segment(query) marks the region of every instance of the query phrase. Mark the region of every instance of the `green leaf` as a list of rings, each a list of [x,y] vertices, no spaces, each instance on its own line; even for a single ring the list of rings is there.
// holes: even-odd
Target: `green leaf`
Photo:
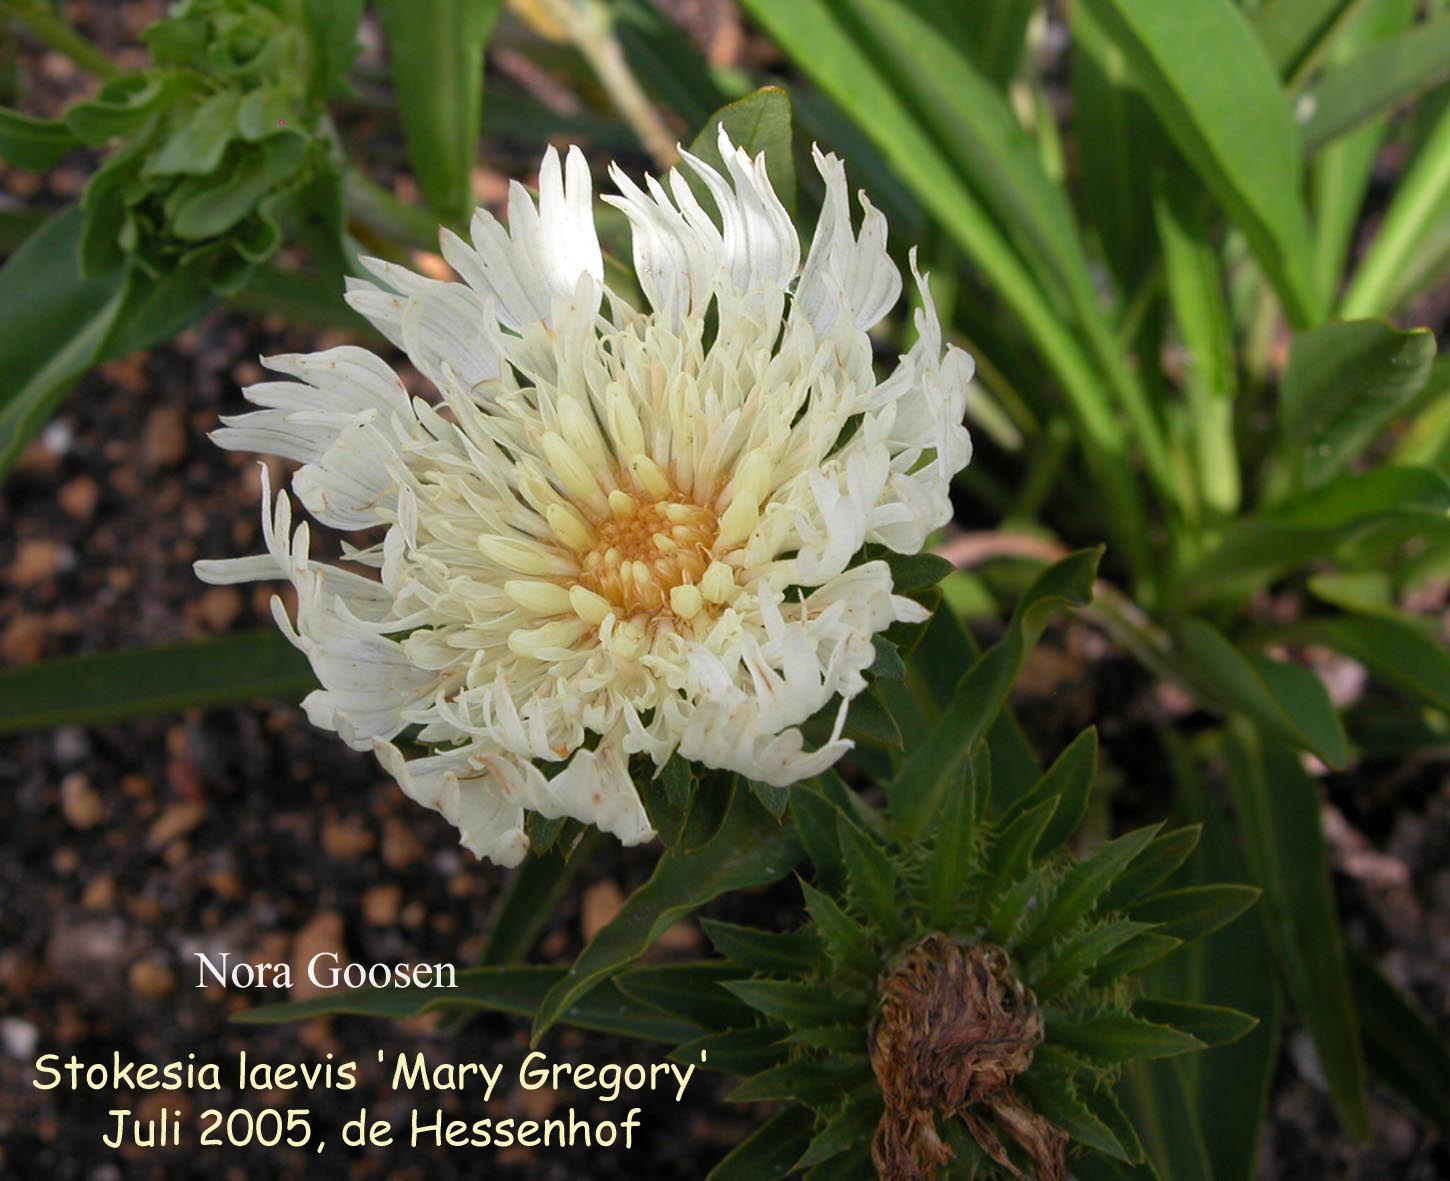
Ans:
[[[1153,998],[1139,998],[1133,1005],[1133,1013],[1155,1023],[1169,1026],[1196,1037],[1207,1046],[1219,1046],[1233,1043],[1246,1035],[1258,1024],[1257,1019],[1240,1011],[1222,1006]]]
[[[1190,855],[1198,844],[1201,832],[1201,825],[1189,825],[1159,834],[1152,843],[1105,891],[1100,902],[1101,908],[1105,910],[1123,909],[1146,895],[1177,870]]]
[[[1129,1163],[1135,1159],[1133,1150],[1122,1143],[1109,1127],[1082,1101],[1071,1081],[1060,1074],[1028,1071],[1016,1086],[1036,1111],[1069,1134],[1074,1142],[1092,1148]]]
[[[1355,1002],[1361,1018],[1367,1063],[1371,1071],[1434,1124],[1442,1136],[1450,1136],[1450,1054],[1443,1039],[1404,994],[1392,985],[1365,954],[1351,946],[1349,960]]]
[[[1347,1133],[1358,1138],[1369,1136],[1370,1125],[1364,1090],[1364,1060],[1332,888],[1321,821],[1319,793],[1292,750],[1237,722],[1231,725],[1225,750],[1246,860],[1257,884],[1263,886],[1271,942],[1299,1014],[1314,1037],[1335,1104]]]
[[[872,686],[851,700],[843,735],[850,739],[868,743],[891,750],[900,750],[904,744],[898,722]],[[825,708],[833,715],[836,709],[832,704]]]
[[[809,1113],[791,1104],[778,1112],[721,1160],[707,1175],[706,1181],[776,1181],[787,1176],[792,1166],[809,1144],[811,1136],[812,1119]]]
[[[877,967],[879,958],[869,931],[844,912],[833,898],[803,882],[802,890],[808,910],[834,966],[839,970],[852,970],[869,974]]]
[[[1344,27],[1366,4],[1367,0],[1271,0],[1256,17],[1257,31],[1278,71],[1291,83],[1306,76]]]
[[[899,934],[902,928],[902,918],[897,892],[898,883],[896,870],[884,849],[842,814],[837,823],[839,844],[851,896],[861,907],[873,928],[891,935]]]
[[[955,570],[954,565],[948,560],[934,553],[901,554],[889,550],[880,555],[889,567],[894,592],[903,595],[935,586]]]
[[[1442,711],[1450,712],[1450,656],[1433,629],[1414,617],[1377,614],[1308,619],[1295,626],[1293,633],[1296,639],[1322,645],[1350,656],[1364,664],[1381,680]]]
[[[922,874],[925,906],[933,929],[948,930],[967,885],[977,868],[976,833],[976,793],[991,786],[980,782],[974,760],[960,789],[950,793],[944,805],[939,824],[928,847]]]
[[[317,98],[327,100],[350,95],[353,90],[346,78],[361,47],[358,35],[364,5],[363,0],[305,0],[303,13],[309,41],[311,66],[310,92]]]
[[[1183,364],[1190,446],[1193,450],[1199,497],[1208,509],[1220,515],[1237,510],[1241,494],[1238,456],[1234,434],[1234,409],[1238,380],[1233,327],[1226,300],[1223,267],[1216,237],[1207,221],[1204,197],[1185,170],[1166,166],[1154,176],[1153,209],[1163,250],[1162,258],[1168,293],[1185,352]]]
[[[1315,221],[1316,276],[1321,290],[1335,298],[1351,248],[1373,171],[1389,125],[1387,115],[1371,117],[1320,151],[1308,143],[1309,131],[1320,108],[1320,99],[1312,94],[1299,100],[1295,113],[1302,119],[1306,111],[1310,112],[1310,122],[1304,126],[1307,153],[1311,154],[1311,200]],[[1377,0],[1360,14],[1330,51],[1327,79],[1344,65],[1407,28],[1414,19],[1418,0]]]
[[[204,100],[188,113],[186,117],[147,157],[141,171],[143,177],[209,174],[218,168],[230,142],[237,136],[241,96],[237,91],[223,90]]]
[[[0,312],[6,327],[0,338],[0,372],[6,376],[0,394],[0,474],[9,469],[30,439],[37,433],[73,384],[93,363],[127,292],[125,277],[118,272],[95,280],[81,276],[78,252],[86,215],[73,206],[52,216],[0,267]]]
[[[1321,318],[1322,303],[1314,284],[1308,219],[1300,192],[1302,173],[1298,132],[1288,100],[1259,39],[1233,0],[1196,0],[1191,4],[1165,4],[1158,0],[1088,0],[1097,19],[1127,52],[1143,92],[1179,150],[1241,229],[1279,293],[1291,322],[1303,327]]]
[[[1215,931],[1231,922],[1257,902],[1260,896],[1259,888],[1241,884],[1225,883],[1182,888],[1158,893],[1132,907],[1130,913],[1135,920],[1158,924],[1157,934],[1168,936],[1190,943]]]
[[[1450,13],[1443,13],[1392,38],[1367,48],[1343,64],[1328,70],[1306,90],[1299,107],[1309,115],[1301,128],[1306,152],[1312,153],[1358,126],[1450,78]]]
[[[1404,333],[1381,321],[1350,321],[1325,323],[1296,339],[1280,390],[1279,417],[1289,457],[1304,488],[1318,488],[1360,456],[1413,400],[1425,383],[1436,352],[1435,334],[1424,328]]]
[[[1014,818],[1022,811],[1050,799],[1056,800],[1057,804],[1033,852],[1037,857],[1045,856],[1064,845],[1076,831],[1088,809],[1097,768],[1098,742],[1096,727],[1091,727],[1077,736],[1063,751],[1030,791],[1013,804],[1003,818]]]
[[[791,790],[790,810],[798,836],[814,868],[814,880],[820,888],[830,893],[838,893],[845,882],[845,865],[842,859],[838,834],[838,820],[841,810],[813,788],[798,785]]]
[[[836,994],[829,984],[795,980],[757,980],[730,981],[725,986],[730,992],[769,1018],[791,1027],[811,1027],[833,1025],[851,1017],[854,1006]]]
[[[693,910],[723,893],[771,883],[792,871],[801,854],[793,834],[775,822],[743,787],[736,786],[726,817],[716,835],[700,849],[684,855],[663,853],[650,879],[628,899],[619,914],[590,941],[566,975],[542,1000],[534,1024],[534,1044],[577,1000],[615,972],[641,955],[664,931]]]
[[[1204,1001],[1250,1013],[1260,1023],[1235,1044],[1212,1048],[1194,1057],[1188,1072],[1188,1092],[1200,1125],[1215,1181],[1254,1181],[1258,1146],[1279,1053],[1282,1001],[1263,924],[1258,913],[1246,913],[1169,960],[1145,977],[1144,988],[1187,1000]],[[1241,882],[1247,877],[1230,824],[1199,778],[1181,745],[1169,740],[1168,751],[1179,786],[1179,799],[1186,813],[1203,827],[1203,837],[1183,876],[1187,882]]]
[[[1147,1157],[1161,1177],[1177,1181],[1216,1181],[1209,1163],[1209,1155],[1197,1111],[1191,1102],[1186,1078],[1197,1059],[1136,1063],[1126,1075],[1122,1091],[1132,1113],[1132,1124],[1141,1136]]]
[[[1414,293],[1418,262],[1424,257],[1444,263],[1447,235],[1446,207],[1450,199],[1450,108],[1442,108],[1409,167],[1400,176],[1392,199],[1352,279],[1340,306],[1340,315],[1347,319],[1387,315],[1396,312],[1403,300]]]
[[[1104,959],[1123,945],[1149,931],[1152,925],[1129,920],[1118,920],[1102,923],[1072,936],[1050,952],[1039,969],[1034,970],[1031,980],[1032,989],[1040,999],[1048,1000],[1059,992],[1074,987],[1100,966]]]
[[[63,121],[30,116],[8,108],[0,107],[0,159],[18,168],[33,171],[45,171],[51,168],[65,155],[79,145],[79,141]]]
[[[365,989],[324,994],[304,1001],[253,1008],[236,1014],[232,1019],[242,1024],[275,1024],[336,1015],[356,1015],[403,1021],[429,1012],[463,1007],[528,1017],[564,975],[563,970],[552,966],[510,966],[472,969],[457,973],[457,988],[417,987]],[[571,1006],[561,1019],[582,1029],[654,1041],[676,1042],[697,1037],[704,1031],[694,1024],[661,1015],[657,1010],[634,1003],[609,982]]]
[[[413,170],[426,201],[445,222],[462,223],[473,206],[471,178],[477,156],[483,101],[484,51],[502,6],[502,0],[439,0],[421,5],[405,0],[379,0],[378,9],[385,30],[400,116]]]
[[[808,1149],[796,1163],[796,1169],[805,1169],[835,1157],[853,1147],[869,1140],[880,1119],[883,1103],[878,1089],[873,1086],[849,1096],[837,1111],[827,1119],[820,1131],[815,1134]]]
[[[1106,843],[1085,859],[1075,863],[1055,889],[1018,947],[1018,954],[1027,960],[1044,950],[1050,943],[1064,935],[1094,910],[1103,891],[1152,841],[1162,824],[1138,829]]]
[[[1089,979],[1094,984],[1108,984],[1122,977],[1134,975],[1168,956],[1183,946],[1183,940],[1157,931],[1147,931],[1116,950],[1103,955],[1094,967]]]
[[[728,1097],[731,1102],[798,1100],[813,1107],[823,1106],[838,1098],[844,1087],[855,1081],[864,1066],[844,1063],[839,1058],[812,1061],[806,1060],[783,1063],[751,1077],[737,1086]]]
[[[297,700],[317,684],[304,657],[274,630],[224,636],[209,640],[64,659],[0,671],[0,733],[71,724],[98,724],[132,717],[255,700]]]
[[[1075,1022],[1047,1017],[1047,1038],[1052,1042],[1104,1063],[1126,1063],[1134,1059],[1168,1057],[1200,1049],[1204,1043],[1190,1034],[1125,1013],[1111,1011]]]
[[[1225,592],[1237,593],[1243,583],[1260,584],[1307,562],[1332,553],[1364,531],[1391,522],[1402,522],[1412,531],[1442,523],[1450,503],[1450,480],[1427,467],[1381,466],[1360,474],[1344,475],[1313,490],[1236,521],[1226,529],[1218,546],[1207,553],[1190,571],[1186,582],[1190,601],[1202,602]]]
[[[1013,682],[1052,614],[1064,605],[1084,606],[1090,599],[1101,550],[1080,551],[1041,571],[1018,602],[1003,638],[968,670],[960,681],[951,702],[928,739],[909,755],[888,792],[894,822],[908,839],[919,839],[940,809],[948,792],[959,783],[962,769],[976,744],[997,718]]]
[[[722,125],[735,146],[746,150],[753,156],[765,152],[767,175],[776,194],[788,211],[794,214],[796,187],[792,134],[792,111],[789,97],[783,88],[769,85],[716,111],[692,141],[689,151],[722,173],[726,170],[718,145],[718,130]],[[701,201],[709,202],[708,191],[701,186],[699,194]]]
[[[82,143],[97,146],[136,130],[155,114],[197,83],[172,71],[149,71],[122,75],[102,86],[95,98],[71,105],[61,117],[70,130]]]
[[[815,964],[820,948],[816,940],[806,933],[766,931],[707,918],[701,920],[702,929],[720,955],[753,972],[797,973],[809,970]]]
[[[765,1027],[752,1027],[707,1035],[683,1043],[668,1054],[668,1059],[681,1065],[695,1064],[712,1071],[740,1075],[748,1075],[760,1072],[781,1061],[788,1049],[779,1043],[779,1030]]]
[[[656,772],[646,771],[636,777],[636,787],[651,824],[666,849],[674,849],[679,845],[697,786],[693,764],[675,754]]]
[[[1225,711],[1241,711],[1298,746],[1313,752],[1332,767],[1342,767],[1348,760],[1348,748],[1342,725],[1321,681],[1310,670],[1238,650],[1206,622],[1192,618],[1183,624],[1179,638],[1186,667],[1200,692]]]
[[[706,1029],[719,1030],[754,1024],[755,1013],[722,987],[725,982],[738,978],[741,969],[716,961],[698,962],[648,966],[627,971],[616,978],[615,982],[623,994],[643,1004]]]

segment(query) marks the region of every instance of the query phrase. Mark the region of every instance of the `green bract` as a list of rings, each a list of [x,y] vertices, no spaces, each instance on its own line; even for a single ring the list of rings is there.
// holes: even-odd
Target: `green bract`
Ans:
[[[340,183],[311,66],[318,47],[286,14],[282,0],[189,0],[144,33],[155,63],[149,70],[123,75],[104,85],[94,99],[71,107],[63,121],[81,143],[115,146],[88,185],[81,204],[88,214],[81,249],[85,272],[100,275],[131,261],[152,279],[181,272],[209,291],[227,295],[240,289],[255,266],[279,250],[289,230],[305,231],[309,224],[341,223]]]

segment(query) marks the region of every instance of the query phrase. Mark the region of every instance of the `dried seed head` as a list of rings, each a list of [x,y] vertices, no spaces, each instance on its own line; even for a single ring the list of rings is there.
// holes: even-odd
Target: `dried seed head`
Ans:
[[[1006,952],[987,943],[968,947],[942,934],[931,934],[916,945],[880,980],[881,1000],[871,1039],[869,1056],[887,1108],[873,1141],[873,1158],[884,1181],[929,1181],[955,1154],[936,1132],[935,1113],[962,1118],[983,1150],[1015,1176],[1023,1176],[993,1128],[1004,1128],[1031,1160],[1036,1181],[1065,1181],[1065,1133],[1026,1107],[1012,1091],[1012,1083],[1029,1065],[1043,1038],[1043,1022],[1032,993],[1015,978]]]

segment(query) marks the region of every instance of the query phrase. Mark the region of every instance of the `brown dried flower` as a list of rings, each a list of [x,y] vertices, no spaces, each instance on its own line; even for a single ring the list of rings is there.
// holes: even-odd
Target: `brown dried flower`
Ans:
[[[881,1002],[871,1036],[870,1059],[887,1107],[872,1144],[874,1163],[884,1181],[930,1181],[955,1155],[937,1133],[935,1114],[961,1117],[984,1152],[1015,1177],[1024,1177],[997,1132],[1003,1129],[1030,1158],[1036,1181],[1066,1181],[1066,1133],[1027,1107],[1012,1091],[1012,1082],[1027,1068],[1043,1038],[1043,1023],[1033,995],[1014,977],[1006,951],[986,943],[968,947],[939,932],[919,941],[880,982]]]

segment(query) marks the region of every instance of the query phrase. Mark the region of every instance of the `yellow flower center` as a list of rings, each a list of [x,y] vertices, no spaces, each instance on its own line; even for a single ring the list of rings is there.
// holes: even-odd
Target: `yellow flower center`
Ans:
[[[652,613],[670,605],[675,588],[698,585],[711,563],[711,552],[720,530],[716,513],[675,493],[644,503],[625,493],[616,491],[609,498],[611,515],[594,526],[595,543],[581,559],[581,583],[615,607],[622,618],[642,612]],[[673,598],[698,610],[699,595],[684,591]]]

